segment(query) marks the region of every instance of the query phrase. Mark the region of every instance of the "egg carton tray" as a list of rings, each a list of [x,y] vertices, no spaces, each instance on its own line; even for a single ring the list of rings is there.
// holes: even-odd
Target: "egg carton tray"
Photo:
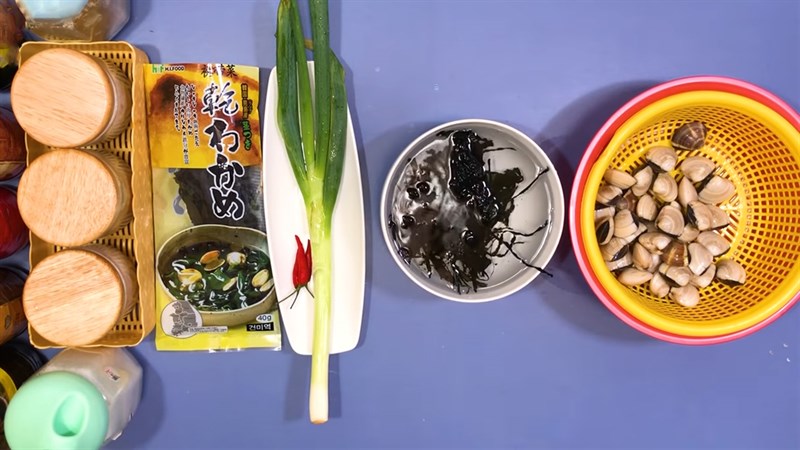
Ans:
[[[108,334],[91,346],[125,347],[138,345],[153,329],[155,324],[155,276],[151,165],[146,123],[146,114],[143,72],[143,64],[148,63],[148,57],[143,51],[126,42],[94,42],[90,43],[26,42],[21,48],[19,54],[19,66],[36,53],[53,48],[68,48],[94,56],[114,64],[131,80],[132,100],[131,122],[126,131],[116,138],[101,144],[83,147],[113,153],[128,163],[132,170],[132,205],[133,221],[119,231],[92,242],[115,247],[135,261],[139,293],[138,301],[132,311],[120,320]],[[49,243],[31,234],[29,259],[31,268],[47,257],[65,248]],[[39,156],[54,149],[41,143],[26,134],[26,143],[29,164]],[[29,337],[31,344],[38,348],[56,348],[61,347],[45,339],[29,326]]]

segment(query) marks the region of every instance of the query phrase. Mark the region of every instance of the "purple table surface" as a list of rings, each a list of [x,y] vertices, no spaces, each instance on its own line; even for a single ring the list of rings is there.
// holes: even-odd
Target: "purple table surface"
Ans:
[[[249,351],[223,354],[155,352],[152,335],[133,351],[146,368],[143,402],[124,434],[107,448],[167,449],[234,448],[471,448],[723,447],[764,448],[800,447],[800,312],[797,307],[759,333],[728,344],[695,348],[659,342],[631,329],[606,310],[587,287],[573,256],[566,225],[558,251],[549,267],[555,278],[541,277],[509,299],[483,304],[460,304],[434,298],[401,274],[384,245],[377,215],[381,186],[397,154],[420,133],[437,124],[460,118],[488,118],[514,125],[540,143],[558,170],[568,197],[575,170],[588,142],[608,116],[636,94],[663,81],[687,75],[708,74],[738,77],[768,89],[798,109],[800,102],[800,1],[365,1],[331,1],[332,45],[346,66],[363,174],[367,220],[367,287],[362,341],[357,350],[331,358],[331,421],[315,427],[306,419],[310,358],[295,355],[285,342],[283,352]],[[144,48],[153,62],[214,62],[258,65],[266,75],[275,63],[276,1],[134,0],[131,21],[117,38]]]

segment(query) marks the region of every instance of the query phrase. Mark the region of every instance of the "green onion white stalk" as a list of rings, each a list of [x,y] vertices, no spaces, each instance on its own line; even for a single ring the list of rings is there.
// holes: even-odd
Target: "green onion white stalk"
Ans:
[[[315,85],[313,102],[306,57],[306,40],[303,34],[298,7],[295,0],[281,0],[278,10],[277,37],[278,123],[294,175],[304,199],[314,260],[313,266],[314,300],[314,331],[312,351],[312,367],[309,404],[310,419],[314,423],[325,423],[328,418],[328,380],[331,292],[331,237],[332,217],[339,190],[343,167],[347,129],[347,102],[343,67],[329,46],[328,0],[309,0],[312,29],[312,45],[314,57]]]

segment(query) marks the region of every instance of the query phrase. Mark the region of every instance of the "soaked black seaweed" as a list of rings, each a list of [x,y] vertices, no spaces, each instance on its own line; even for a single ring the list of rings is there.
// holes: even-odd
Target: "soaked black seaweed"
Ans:
[[[395,196],[393,213],[389,220],[389,226],[398,253],[407,264],[417,264],[430,278],[434,272],[459,293],[477,290],[487,286],[493,258],[511,255],[525,265],[551,276],[548,272],[527,262],[515,252],[515,247],[548,226],[548,220],[530,233],[514,230],[508,224],[515,207],[514,199],[531,188],[541,175],[547,172],[548,168],[541,169],[535,178],[520,189],[524,179],[519,167],[493,172],[490,159],[484,162],[484,154],[493,151],[515,151],[511,147],[493,147],[493,142],[478,135],[470,129],[440,132],[439,137],[448,139],[444,150],[431,149],[421,162],[416,158],[410,160],[398,187],[400,194]]]

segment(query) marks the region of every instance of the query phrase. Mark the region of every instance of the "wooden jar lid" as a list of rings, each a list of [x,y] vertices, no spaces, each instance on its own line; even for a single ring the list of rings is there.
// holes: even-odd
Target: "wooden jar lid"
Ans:
[[[60,149],[48,152],[32,161],[20,180],[17,195],[20,212],[23,220],[34,234],[47,242],[66,247],[82,245],[114,232],[131,220],[131,205],[130,168],[121,160],[113,155],[99,152],[71,149]]]
[[[39,335],[57,345],[64,346],[82,346],[91,344],[101,339],[115,326],[123,312],[126,297],[125,286],[117,269],[110,261],[98,254],[84,249],[71,249],[56,253],[46,258],[33,268],[23,289],[23,308],[29,323]]]
[[[27,60],[18,70],[11,88],[11,102],[14,113],[21,127],[36,140],[46,145],[57,147],[78,147],[86,145],[93,141],[105,131],[111,121],[115,106],[114,88],[104,61],[78,51],[64,48],[42,50]]]

